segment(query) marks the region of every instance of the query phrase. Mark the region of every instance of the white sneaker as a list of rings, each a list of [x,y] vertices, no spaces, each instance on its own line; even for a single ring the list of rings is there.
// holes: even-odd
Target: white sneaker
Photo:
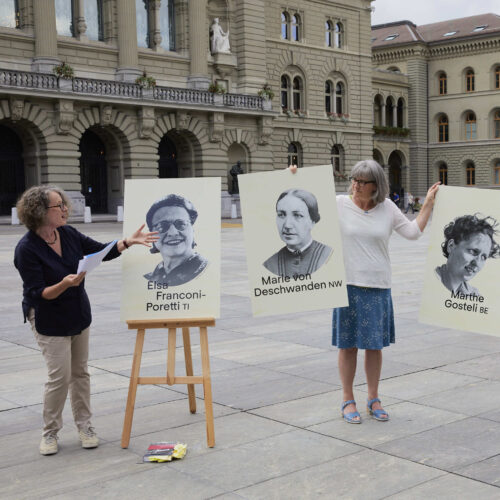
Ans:
[[[43,436],[39,448],[40,454],[45,455],[52,455],[58,452],[57,436],[57,432],[50,432],[47,436]]]
[[[79,430],[79,437],[83,448],[89,449],[98,447],[99,443],[99,440],[97,436],[93,427],[89,426],[89,427],[85,429]]]

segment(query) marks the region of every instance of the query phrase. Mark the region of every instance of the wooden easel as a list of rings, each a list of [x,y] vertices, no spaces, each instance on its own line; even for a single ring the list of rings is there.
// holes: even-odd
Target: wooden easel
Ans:
[[[194,384],[203,384],[206,418],[207,446],[214,447],[215,443],[212,400],[207,331],[207,326],[215,326],[215,318],[196,318],[192,319],[150,320],[127,320],[129,329],[137,329],[136,343],[133,358],[132,368],[121,443],[121,448],[127,448],[129,444],[137,389],[137,385],[156,384],[187,384],[188,391],[189,407],[191,413],[196,413],[196,404]],[[154,329],[168,328],[167,377],[139,377],[145,333],[146,329]],[[193,370],[189,327],[200,327],[200,337],[202,376],[193,376]],[[176,328],[182,328],[186,372],[186,376],[175,376]]]

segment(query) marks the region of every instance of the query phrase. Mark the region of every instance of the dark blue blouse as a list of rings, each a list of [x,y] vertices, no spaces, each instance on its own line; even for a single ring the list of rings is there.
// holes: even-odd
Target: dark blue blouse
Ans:
[[[36,329],[40,334],[52,336],[69,336],[78,334],[90,325],[92,320],[89,300],[84,287],[84,281],[77,287],[70,287],[55,299],[49,300],[42,298],[42,293],[45,288],[57,284],[68,274],[76,274],[79,261],[83,256],[100,251],[107,245],[96,241],[84,235],[71,226],[62,226],[57,229],[61,243],[62,256],[60,256],[33,231],[28,231],[17,244],[14,257],[14,265],[18,270],[23,281],[23,299],[22,304],[25,321],[30,307],[35,308],[35,323]],[[110,260],[120,256],[116,243],[104,260]]]

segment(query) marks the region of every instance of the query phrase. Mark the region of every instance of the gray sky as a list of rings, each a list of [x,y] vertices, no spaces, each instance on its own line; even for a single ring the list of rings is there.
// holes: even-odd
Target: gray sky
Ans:
[[[470,16],[487,13],[495,13],[500,15],[500,0],[375,0],[371,5],[375,7],[375,11],[372,15],[372,24],[379,24],[403,20],[409,20],[418,25],[428,24],[457,18]]]

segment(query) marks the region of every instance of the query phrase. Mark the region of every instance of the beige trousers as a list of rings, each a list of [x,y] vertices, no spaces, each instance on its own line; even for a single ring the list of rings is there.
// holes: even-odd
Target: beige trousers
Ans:
[[[36,331],[34,317],[34,309],[30,309],[28,317],[37,342],[40,347],[46,363],[48,374],[48,380],[45,385],[43,416],[44,423],[43,436],[59,431],[63,425],[62,413],[69,389],[74,420],[78,429],[85,429],[91,425],[90,419],[92,415],[90,405],[90,377],[87,366],[89,347],[89,328],[85,329],[78,335],[61,337],[42,335]]]

